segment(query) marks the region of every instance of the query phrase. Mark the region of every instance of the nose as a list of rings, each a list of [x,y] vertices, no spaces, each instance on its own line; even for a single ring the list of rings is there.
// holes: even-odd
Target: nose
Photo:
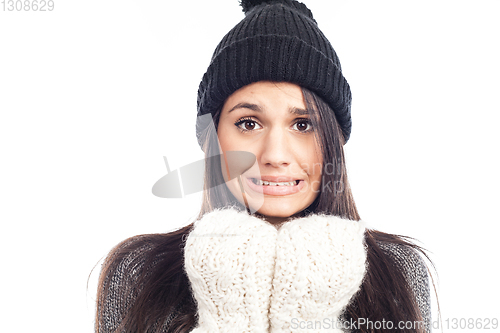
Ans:
[[[287,166],[291,163],[292,154],[291,145],[291,139],[285,129],[278,127],[273,127],[262,139],[261,146],[262,144],[261,151],[260,161],[261,165],[276,167],[280,167]]]

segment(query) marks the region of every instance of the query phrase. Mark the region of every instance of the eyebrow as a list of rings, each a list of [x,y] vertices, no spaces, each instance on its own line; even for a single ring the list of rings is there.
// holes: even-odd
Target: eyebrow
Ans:
[[[263,112],[263,110],[259,105],[248,103],[239,103],[236,105],[227,112],[229,113],[240,108],[245,108],[258,112]],[[297,115],[307,115],[310,113],[306,110],[301,108],[294,107],[290,107],[292,108],[289,108],[289,113]]]

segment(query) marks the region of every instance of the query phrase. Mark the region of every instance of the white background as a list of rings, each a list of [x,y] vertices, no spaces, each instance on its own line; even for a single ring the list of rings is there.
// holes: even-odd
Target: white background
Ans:
[[[0,207],[2,272],[3,332],[92,332],[95,291],[100,259],[118,242],[133,235],[168,231],[191,222],[199,210],[201,194],[179,199],[160,199],[151,193],[152,184],[166,173],[163,156],[167,156],[172,170],[203,157],[195,138],[196,98],[198,85],[219,40],[244,16],[236,0],[200,1],[119,0],[56,1],[54,12],[12,12],[0,10],[0,138],[1,142]],[[429,251],[440,275],[436,281],[444,325],[456,318],[500,318],[498,278],[499,186],[499,63],[500,1],[334,1],[304,0],[337,52],[353,94],[351,139],[345,147],[351,186],[361,216],[373,229],[415,237]],[[433,302],[434,321],[438,306]]]

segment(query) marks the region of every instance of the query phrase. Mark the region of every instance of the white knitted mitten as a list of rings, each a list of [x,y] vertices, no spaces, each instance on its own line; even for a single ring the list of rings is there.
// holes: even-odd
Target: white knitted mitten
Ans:
[[[263,220],[232,208],[213,211],[207,214],[195,222],[193,231],[188,236],[185,246],[185,267],[198,308],[198,325],[192,332],[200,333],[211,332],[216,333],[269,332],[269,312],[270,300],[276,255],[276,246],[277,230],[273,225]]]
[[[277,253],[270,312],[271,332],[275,333],[288,332],[344,332],[338,324],[338,318],[354,294],[358,291],[365,273],[366,253],[364,239],[364,223],[344,219],[334,216],[316,215],[295,219],[286,223],[279,229],[277,244]]]

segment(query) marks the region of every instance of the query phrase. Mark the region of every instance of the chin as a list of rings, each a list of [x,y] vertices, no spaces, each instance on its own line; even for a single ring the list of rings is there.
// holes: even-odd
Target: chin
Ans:
[[[277,203],[265,203],[258,211],[259,214],[269,217],[283,218],[287,218],[298,213],[302,211],[306,207],[299,207],[296,205],[284,203],[279,204]]]
[[[246,196],[249,206],[253,208],[258,214],[271,218],[281,219],[285,219],[303,211],[305,209],[314,201],[317,195],[304,195],[282,196],[272,196],[252,193]],[[243,205],[245,205],[242,194],[236,181],[231,180],[231,181],[227,183],[229,189],[233,196]]]

